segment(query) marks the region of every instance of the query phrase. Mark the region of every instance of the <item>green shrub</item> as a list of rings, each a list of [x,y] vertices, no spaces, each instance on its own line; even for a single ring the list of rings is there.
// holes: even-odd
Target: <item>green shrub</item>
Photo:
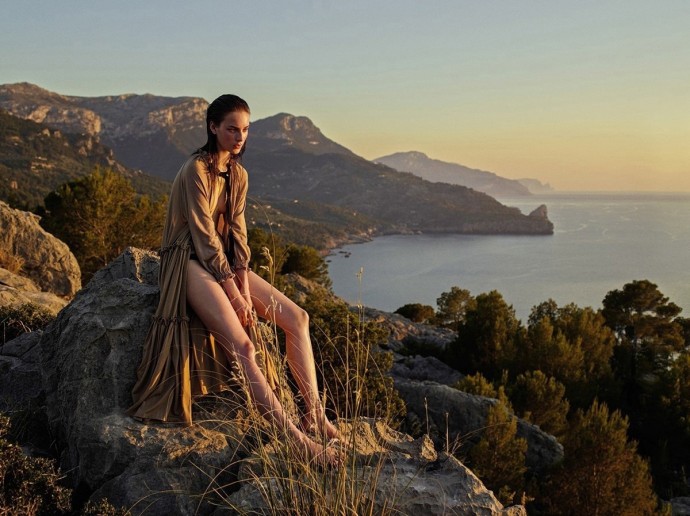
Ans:
[[[17,306],[0,306],[0,321],[1,341],[2,345],[12,340],[22,334],[38,330],[43,328],[55,318],[49,311],[37,305],[31,303],[27,303]]]
[[[418,303],[413,303],[409,304],[406,304],[397,309],[394,313],[399,314],[415,323],[426,323],[434,319],[435,315],[435,312],[432,306]]]
[[[10,425],[8,416],[0,415],[0,514],[29,515],[52,515],[69,514],[71,507],[70,498],[71,490],[59,485],[61,478],[52,461],[44,458],[33,458],[25,456],[22,450],[17,444],[9,442],[6,438]]]

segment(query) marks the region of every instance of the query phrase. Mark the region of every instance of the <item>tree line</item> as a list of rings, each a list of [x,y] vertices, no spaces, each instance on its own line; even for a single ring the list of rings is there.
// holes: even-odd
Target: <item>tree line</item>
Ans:
[[[83,284],[99,270],[124,251],[127,245],[156,251],[160,246],[168,200],[165,196],[154,200],[147,195],[139,195],[128,178],[109,169],[96,168],[92,173],[76,180],[61,185],[45,197],[44,206],[37,209],[42,227],[66,243],[75,256],[81,268]],[[281,274],[295,272],[305,277],[326,285],[330,285],[326,262],[319,252],[311,246],[293,244],[285,241],[280,235],[252,227],[249,231],[249,242],[253,257],[251,267],[260,275],[265,276],[267,263],[263,251],[264,247],[270,248],[274,263],[273,267]]]
[[[530,514],[652,514],[661,509],[655,493],[666,499],[689,494],[687,471],[690,460],[690,319],[679,316],[682,309],[665,297],[653,282],[638,279],[606,294],[601,311],[569,304],[560,307],[551,299],[534,307],[525,326],[516,317],[513,309],[496,290],[475,296],[457,286],[439,296],[436,311],[429,305],[408,304],[396,311],[415,320],[424,320],[456,330],[456,339],[444,350],[426,350],[467,376],[456,387],[465,391],[499,399],[499,403],[490,411],[482,441],[469,453],[469,463],[482,479],[508,502],[517,493],[531,499]],[[524,468],[525,443],[515,435],[514,415],[530,421],[556,437],[564,445],[565,459],[543,479],[529,479]],[[425,353],[417,347],[413,352]]]

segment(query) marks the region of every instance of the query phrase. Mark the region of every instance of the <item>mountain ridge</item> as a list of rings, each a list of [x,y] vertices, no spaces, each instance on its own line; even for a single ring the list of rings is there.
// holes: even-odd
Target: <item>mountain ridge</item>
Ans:
[[[263,199],[316,202],[362,214],[375,225],[366,232],[371,235],[394,232],[436,232],[514,234],[551,234],[554,227],[546,216],[526,216],[514,208],[508,208],[487,195],[459,186],[438,185],[381,164],[372,163],[325,136],[309,118],[280,113],[253,123],[244,160],[250,172],[250,194]],[[206,101],[195,97],[164,97],[132,94],[101,97],[71,97],[52,93],[37,86],[21,83],[17,85],[0,85],[0,107],[24,117],[42,117],[46,125],[92,131],[95,137],[112,149],[115,157],[128,167],[171,180],[190,153],[206,140],[204,125]]]
[[[398,152],[374,159],[373,162],[382,163],[402,172],[409,172],[432,182],[440,182],[465,186],[485,193],[492,196],[526,196],[531,195],[530,190],[518,181],[504,178],[494,173],[478,169],[473,169],[457,163],[453,163],[431,158],[422,152],[418,151],[408,151],[406,152]]]

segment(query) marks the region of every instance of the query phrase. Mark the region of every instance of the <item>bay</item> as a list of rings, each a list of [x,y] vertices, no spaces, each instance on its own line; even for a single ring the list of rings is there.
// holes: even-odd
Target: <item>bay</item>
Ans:
[[[503,204],[520,208],[524,214],[544,203],[556,230],[552,236],[469,235],[399,235],[379,237],[370,242],[346,246],[333,252],[327,259],[335,293],[348,301],[392,312],[406,303],[422,303],[436,307],[436,298],[454,285],[467,289],[474,295],[497,289],[515,309],[517,316],[525,321],[532,307],[550,298],[561,306],[568,303],[599,308],[606,293],[634,280],[646,279],[656,283],[661,291],[690,315],[690,193],[563,193],[515,199],[499,199]]]

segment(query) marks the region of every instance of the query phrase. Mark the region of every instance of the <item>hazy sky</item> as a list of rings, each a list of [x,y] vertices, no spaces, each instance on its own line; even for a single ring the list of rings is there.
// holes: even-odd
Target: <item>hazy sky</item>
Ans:
[[[281,112],[309,116],[326,135],[369,159],[398,151],[419,150],[434,158],[492,171],[511,178],[534,177],[568,190],[690,190],[690,1],[622,0],[618,1],[418,0],[262,1],[62,0],[38,1],[0,0],[0,83],[27,81],[61,94],[89,96],[135,93],[212,98],[231,91],[249,101],[255,119]]]

